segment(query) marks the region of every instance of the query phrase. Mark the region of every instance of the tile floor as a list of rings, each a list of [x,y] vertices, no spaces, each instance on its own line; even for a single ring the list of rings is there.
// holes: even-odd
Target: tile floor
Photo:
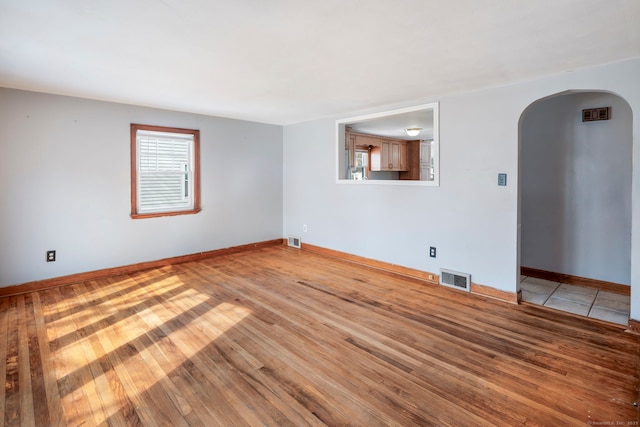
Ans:
[[[580,315],[620,324],[627,325],[630,311],[630,297],[616,293],[585,287],[556,282],[530,277],[521,276],[522,300],[528,302]]]

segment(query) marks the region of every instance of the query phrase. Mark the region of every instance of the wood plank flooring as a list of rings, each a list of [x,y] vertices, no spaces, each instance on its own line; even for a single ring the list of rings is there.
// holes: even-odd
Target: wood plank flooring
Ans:
[[[46,426],[135,425],[216,426],[264,425],[269,426],[514,425],[638,425],[638,338],[616,326],[531,306],[517,306],[433,285],[427,285],[321,255],[279,246],[160,268],[0,299],[0,375],[6,387],[0,389],[0,424]]]

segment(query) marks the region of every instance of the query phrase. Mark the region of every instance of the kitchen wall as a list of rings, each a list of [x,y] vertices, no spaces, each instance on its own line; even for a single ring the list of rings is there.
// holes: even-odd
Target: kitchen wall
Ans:
[[[608,93],[593,93],[566,94],[539,101],[532,105],[523,116],[521,132],[522,220],[522,265],[539,269],[625,284],[630,284],[631,251],[632,113],[630,107],[623,99]],[[606,121],[582,122],[581,116],[582,108],[611,107],[611,119]]]
[[[76,273],[194,253],[282,237],[282,127],[270,125],[83,99],[0,88],[0,287]],[[198,214],[134,220],[130,218],[130,123],[201,129],[201,198],[202,212]],[[46,250],[57,250],[57,262],[45,263]]]
[[[569,90],[604,90],[616,93],[626,100],[633,110],[633,143],[636,148],[640,145],[640,90],[637,78],[640,73],[640,60],[636,59],[605,66],[559,74],[536,80],[455,95],[416,100],[410,104],[388,106],[389,109],[440,101],[440,187],[336,183],[336,160],[335,120],[384,110],[354,111],[339,117],[286,126],[284,132],[284,233],[301,236],[304,242],[425,271],[437,273],[441,267],[471,273],[473,282],[509,292],[517,292],[519,280],[519,124],[522,113],[536,100]],[[634,150],[632,259],[640,259],[640,150]],[[640,319],[640,267],[636,262],[631,271],[632,295],[631,317]],[[497,173],[508,173],[508,186],[497,186]],[[428,246],[437,246],[437,258],[428,258]],[[309,227],[306,233],[301,230],[304,223]]]

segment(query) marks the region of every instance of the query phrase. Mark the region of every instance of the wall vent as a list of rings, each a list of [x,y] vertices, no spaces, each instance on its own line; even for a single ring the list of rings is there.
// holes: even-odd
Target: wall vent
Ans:
[[[601,108],[583,109],[582,112],[582,121],[585,122],[605,120],[611,120],[611,107],[599,107]]]
[[[440,284],[446,286],[461,290],[470,291],[470,286],[471,282],[470,278],[470,274],[462,273],[440,268]]]
[[[301,241],[300,237],[293,236],[289,236],[288,239],[288,246],[299,248],[301,247]]]

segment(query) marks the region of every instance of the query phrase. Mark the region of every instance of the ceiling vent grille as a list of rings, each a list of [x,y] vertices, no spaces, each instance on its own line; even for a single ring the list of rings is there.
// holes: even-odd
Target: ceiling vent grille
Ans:
[[[293,236],[289,236],[288,239],[288,246],[298,248],[302,247],[301,246],[301,241],[300,237]]]
[[[450,270],[444,269],[440,269],[440,284],[442,285],[469,292],[470,290],[470,274],[463,273],[457,272]]]
[[[611,107],[599,107],[601,108],[585,109],[582,110],[582,121],[585,122],[607,120],[611,120]]]

